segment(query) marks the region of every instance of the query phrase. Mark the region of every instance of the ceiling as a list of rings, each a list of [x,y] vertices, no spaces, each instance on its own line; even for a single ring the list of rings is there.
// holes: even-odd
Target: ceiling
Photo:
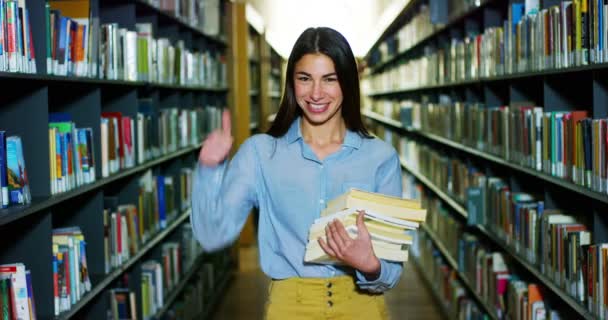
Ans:
[[[365,56],[371,47],[388,26],[411,0],[247,0],[247,19],[259,31],[265,31],[267,40],[274,49],[282,56],[287,58],[296,39],[306,28],[311,27],[324,26],[336,29],[346,37],[352,48],[355,56],[360,57]]]

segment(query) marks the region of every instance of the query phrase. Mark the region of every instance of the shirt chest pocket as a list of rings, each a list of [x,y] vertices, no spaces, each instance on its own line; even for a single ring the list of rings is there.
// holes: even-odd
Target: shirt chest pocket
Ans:
[[[348,190],[353,189],[358,189],[363,191],[374,192],[372,184],[368,183],[360,182],[356,182],[352,181],[354,182],[343,182],[340,190],[340,194],[345,194]]]

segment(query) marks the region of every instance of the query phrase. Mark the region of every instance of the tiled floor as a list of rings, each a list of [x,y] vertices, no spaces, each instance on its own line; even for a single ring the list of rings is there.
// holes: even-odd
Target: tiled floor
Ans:
[[[259,269],[257,252],[256,247],[240,249],[240,268],[220,304],[215,311],[213,319],[221,320],[226,319],[234,320],[245,319],[250,320],[263,319],[263,312],[267,294],[267,287],[269,280]],[[386,299],[392,320],[435,320],[441,319],[440,313],[431,295],[427,290],[413,265],[408,263],[405,267],[402,279],[397,287],[387,293]]]

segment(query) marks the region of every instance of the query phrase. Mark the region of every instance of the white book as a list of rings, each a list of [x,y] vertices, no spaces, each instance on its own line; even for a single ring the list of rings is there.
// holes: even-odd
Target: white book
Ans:
[[[126,80],[131,81],[138,81],[137,68],[137,33],[134,31],[126,31],[125,40],[125,67],[124,65],[125,70]]]
[[[28,293],[26,275],[25,265],[21,263],[17,263],[15,264],[10,264],[0,265],[0,277],[9,277],[11,282],[13,297],[12,295],[13,304],[16,308],[15,312],[17,316],[17,319],[24,320],[29,320],[30,318],[28,299]]]
[[[109,144],[108,140],[109,136],[108,131],[108,118],[102,118],[101,121],[101,165],[102,177],[109,177],[109,166],[110,168],[109,159]]]
[[[399,219],[383,215],[366,209],[360,208],[349,208],[335,213],[327,216],[321,217],[315,220],[313,224],[326,224],[337,218],[338,218],[350,215],[355,211],[364,210],[365,212],[365,218],[367,218],[384,223],[396,226],[397,227],[409,229],[415,229],[419,228],[419,223],[411,221]]]
[[[142,113],[138,113],[137,116],[137,154],[138,164],[141,164],[145,162],[146,156],[145,158],[144,143],[144,126],[145,122],[144,120],[144,116]]]
[[[128,231],[126,219],[125,215],[121,215],[118,216],[120,216],[122,243],[122,261],[126,261],[130,258],[129,245]]]

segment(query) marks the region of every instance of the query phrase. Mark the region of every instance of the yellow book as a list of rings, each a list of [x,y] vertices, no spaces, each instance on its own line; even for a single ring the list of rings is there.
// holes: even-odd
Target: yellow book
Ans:
[[[426,219],[426,210],[421,208],[420,202],[416,201],[369,192],[351,188],[348,192],[330,201],[326,209],[322,211],[321,216],[326,216],[345,209],[363,209],[377,212],[390,217],[407,220],[422,222]]]

